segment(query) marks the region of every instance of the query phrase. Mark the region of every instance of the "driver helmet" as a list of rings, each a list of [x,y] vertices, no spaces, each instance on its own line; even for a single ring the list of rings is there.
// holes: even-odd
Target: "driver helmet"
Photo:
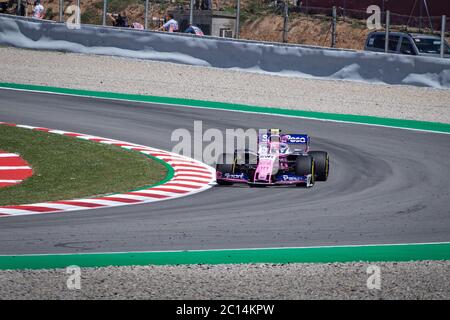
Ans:
[[[280,152],[281,154],[285,154],[288,153],[289,149],[289,147],[287,143],[280,143]]]

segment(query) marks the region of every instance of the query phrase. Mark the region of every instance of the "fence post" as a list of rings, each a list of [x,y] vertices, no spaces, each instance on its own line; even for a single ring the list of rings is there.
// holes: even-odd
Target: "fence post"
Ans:
[[[80,0],[77,0],[77,5],[78,9],[79,19],[80,25],[81,23],[81,7]]]
[[[190,0],[190,8],[189,23],[191,26],[193,23],[193,17],[194,5],[194,1],[196,0]]]
[[[336,6],[333,6],[332,13],[332,38],[331,47],[336,47],[336,29],[337,17],[337,13]]]
[[[386,30],[385,37],[385,53],[387,53],[389,48],[389,38],[390,20],[390,12],[388,9],[386,12],[386,25],[385,32]]]
[[[344,0],[343,7],[343,20],[345,23],[346,19],[346,0]]]
[[[420,34],[422,32],[423,20],[423,1],[420,1],[419,12],[419,30]]]
[[[146,29],[148,29],[148,16],[149,4],[149,0],[146,0],[145,3],[145,10],[144,27]]]
[[[425,7],[426,11],[429,21],[431,33],[434,33],[433,26],[431,19],[430,13],[428,7],[427,0],[423,0],[423,3]]]
[[[289,5],[287,0],[285,0],[284,5],[284,18],[283,35],[283,43],[287,43],[288,41],[288,24],[289,18],[288,20]]]
[[[77,16],[77,18],[80,25],[81,27],[81,6],[80,1],[82,0],[77,0],[77,6],[76,4],[77,8],[76,10]]]
[[[60,0],[59,3],[59,22],[63,22],[64,20],[64,15],[63,11],[64,7],[64,0]]]
[[[238,39],[240,38],[240,0],[237,0],[236,23],[235,27],[236,29],[235,34],[235,38]]]
[[[107,10],[108,5],[107,0],[103,0],[103,12],[102,25],[105,26],[106,26],[106,22]]]
[[[442,15],[441,30],[441,43],[440,54],[441,58],[444,58],[445,48],[445,39],[446,21],[446,15]]]

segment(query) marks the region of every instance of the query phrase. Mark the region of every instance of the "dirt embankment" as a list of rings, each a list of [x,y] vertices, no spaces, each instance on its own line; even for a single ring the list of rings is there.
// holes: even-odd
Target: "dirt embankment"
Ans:
[[[325,46],[331,46],[331,20],[326,17],[319,16],[317,17],[302,15],[297,15],[290,18],[288,26],[288,42],[292,43]],[[247,21],[243,26],[241,32],[241,38],[268,41],[272,41],[281,42],[283,38],[283,17],[274,15],[263,16],[253,21]],[[347,21],[342,21],[338,22],[336,32],[337,33],[336,44],[337,48],[359,49],[363,49],[364,43],[368,33],[370,32],[361,21],[347,19]]]

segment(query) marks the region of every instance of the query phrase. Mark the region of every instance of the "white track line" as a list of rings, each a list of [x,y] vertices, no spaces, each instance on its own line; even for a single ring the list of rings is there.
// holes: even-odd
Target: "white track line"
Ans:
[[[12,153],[0,153],[0,158],[11,158],[9,157],[19,158],[20,156],[16,154]]]

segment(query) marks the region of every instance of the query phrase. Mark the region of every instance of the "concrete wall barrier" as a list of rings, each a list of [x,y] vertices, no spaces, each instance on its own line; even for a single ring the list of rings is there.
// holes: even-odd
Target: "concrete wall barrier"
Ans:
[[[26,18],[0,14],[0,44],[24,48],[119,56],[221,68],[230,68],[251,71],[303,77],[352,80],[372,83],[403,84],[441,88],[450,88],[450,59],[408,56],[306,46],[269,43],[208,37],[197,37],[185,34],[170,34],[158,32],[87,25],[82,25],[81,29],[69,29],[65,24],[48,21],[38,21]]]

